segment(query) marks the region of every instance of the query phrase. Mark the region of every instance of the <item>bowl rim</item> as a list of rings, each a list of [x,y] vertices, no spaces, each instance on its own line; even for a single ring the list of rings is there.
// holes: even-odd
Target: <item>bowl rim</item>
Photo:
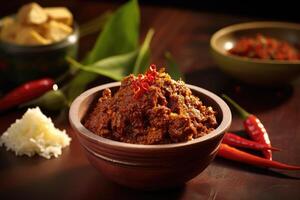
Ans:
[[[240,61],[247,62],[265,64],[273,64],[277,65],[285,64],[294,65],[298,65],[300,64],[300,60],[291,61],[281,60],[271,60],[267,59],[251,58],[245,57],[229,54],[225,52],[220,50],[217,46],[217,41],[220,37],[229,33],[232,33],[237,31],[250,29],[265,28],[275,28],[286,29],[286,28],[290,29],[299,30],[300,32],[300,24],[287,22],[277,21],[256,21],[252,22],[240,23],[227,26],[220,29],[218,31],[213,34],[210,40],[210,45],[213,50],[218,53],[226,57]]]
[[[75,132],[80,134],[90,139],[106,145],[112,146],[116,148],[137,149],[151,150],[160,149],[168,149],[187,146],[195,144],[201,142],[214,139],[216,137],[224,133],[231,125],[232,117],[230,109],[224,100],[223,100],[215,94],[207,90],[194,85],[186,84],[189,88],[205,95],[209,97],[219,105],[222,113],[222,120],[218,127],[214,130],[208,134],[199,138],[189,141],[185,142],[168,144],[154,144],[148,145],[127,143],[116,141],[99,136],[91,132],[91,131],[84,127],[79,118],[78,115],[81,104],[85,99],[91,95],[104,89],[109,88],[120,86],[122,84],[119,82],[111,82],[113,83],[104,84],[90,89],[84,92],[75,99],[72,103],[69,112],[69,120],[72,127],[77,130]]]
[[[79,26],[75,20],[73,20],[72,29],[73,27],[73,32],[71,33],[66,37],[60,41],[44,45],[23,45],[17,44],[10,42],[5,41],[0,39],[0,47],[1,45],[3,49],[4,48],[13,52],[17,52],[28,53],[45,51],[54,49],[61,48],[68,46],[69,44],[73,44],[77,42],[80,36],[80,33]],[[16,15],[14,14],[10,15],[8,15],[1,18],[0,19],[0,30],[2,26],[1,22],[4,18],[9,17],[13,17]]]

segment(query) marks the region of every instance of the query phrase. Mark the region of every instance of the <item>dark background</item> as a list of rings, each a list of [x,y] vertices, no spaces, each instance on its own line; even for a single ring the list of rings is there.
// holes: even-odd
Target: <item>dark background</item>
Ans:
[[[254,17],[262,19],[270,20],[291,21],[296,22],[300,22],[299,7],[297,1],[298,0],[272,1],[257,0],[249,1],[217,0],[207,0],[203,1],[199,0],[140,0],[140,4],[154,5],[166,7],[175,7],[185,9],[190,9],[200,11],[206,11],[226,14],[230,14],[238,16]],[[122,0],[87,0],[69,0],[65,1],[59,0],[37,0],[36,2],[40,3],[42,6],[55,5],[61,5],[68,6],[72,11],[72,6],[81,1],[84,2],[91,2],[114,3],[117,5],[126,1]],[[15,12],[21,5],[33,1],[27,0],[9,0],[7,1],[1,0],[2,3],[0,8],[1,16],[3,16]]]
[[[151,44],[153,61],[160,66],[163,59],[163,54],[167,50],[173,54],[180,67],[185,70],[186,79],[188,83],[202,87],[218,94],[226,93],[238,102],[249,111],[255,114],[261,119],[271,136],[272,144],[283,150],[273,155],[275,160],[293,164],[300,164],[300,125],[299,121],[300,115],[300,84],[299,80],[294,86],[289,86],[267,90],[266,88],[250,87],[237,83],[221,72],[211,58],[209,50],[209,39],[213,33],[223,27],[233,24],[257,20],[274,20],[300,22],[299,6],[289,0],[281,1],[277,3],[270,1],[266,3],[259,1],[243,2],[238,5],[235,1],[199,0],[148,1],[140,0],[142,17],[141,30],[141,38],[143,38],[150,26],[156,30],[156,34]],[[300,189],[299,172],[294,172],[262,169],[218,158],[201,174],[180,189],[154,192],[137,191],[122,187],[108,181],[88,163],[72,130],[68,123],[56,120],[55,124],[58,128],[66,129],[73,139],[72,143],[59,159],[45,160],[41,158],[29,159],[25,157],[17,157],[12,153],[0,147],[0,199],[44,199],[70,199],[74,200],[109,199],[121,199],[138,200],[142,199],[157,200],[173,199],[178,200],[218,199],[225,200],[246,199],[279,200],[300,199]],[[37,1],[43,6],[67,6],[72,12],[80,25],[98,16],[109,9],[115,8],[125,1],[102,1],[67,0],[63,1],[51,0]],[[19,0],[0,0],[0,17],[16,12],[20,6],[31,1]],[[22,116],[23,111],[17,110],[0,116],[0,133],[4,132],[11,123]],[[83,38],[80,42],[80,55],[84,55],[94,45],[97,33]],[[243,130],[242,120],[234,114],[233,121],[230,131],[238,131]],[[169,7],[180,9],[166,9]]]

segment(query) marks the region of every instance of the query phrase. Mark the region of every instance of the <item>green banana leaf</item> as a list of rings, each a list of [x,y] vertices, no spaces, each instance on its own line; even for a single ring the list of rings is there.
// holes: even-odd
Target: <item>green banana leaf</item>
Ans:
[[[137,57],[137,51],[132,52],[115,56],[108,57],[90,65],[84,65],[69,57],[67,59],[73,66],[78,68],[81,70],[95,73],[101,75],[106,76],[115,80],[119,81],[129,74],[131,73],[130,69],[133,65]]]
[[[95,45],[86,58],[84,64],[91,64],[95,62],[104,58],[117,55],[131,52],[137,50],[138,47],[139,33],[140,15],[137,0],[131,0],[125,4],[118,9],[110,18],[105,25],[95,44]],[[66,87],[67,89],[67,97],[70,102],[83,91],[84,91],[87,85],[91,82],[97,78],[97,74],[85,71],[80,71],[70,82]]]
[[[153,36],[154,30],[150,29],[147,34],[145,40],[140,49],[132,52],[118,55],[105,58],[98,61],[92,64],[85,65],[78,62],[70,57],[67,57],[67,61],[73,66],[81,70],[94,73],[100,75],[106,76],[115,80],[119,81],[131,73],[136,70],[138,74],[139,73],[143,73],[148,67],[149,59],[150,46],[151,40]],[[132,67],[135,66],[135,68]],[[139,68],[136,67],[139,66]]]
[[[154,34],[154,30],[152,29],[150,29],[147,34],[144,41],[143,45],[141,47],[137,57],[136,61],[134,65],[133,74],[136,75],[140,73],[144,73],[148,68],[149,67],[150,53],[150,44]]]
[[[178,65],[173,57],[170,52],[166,52],[165,55],[165,57],[167,65],[167,69],[166,69],[169,74],[172,78],[172,79],[176,80],[180,80],[179,79],[185,80],[185,78],[183,74],[181,72]]]

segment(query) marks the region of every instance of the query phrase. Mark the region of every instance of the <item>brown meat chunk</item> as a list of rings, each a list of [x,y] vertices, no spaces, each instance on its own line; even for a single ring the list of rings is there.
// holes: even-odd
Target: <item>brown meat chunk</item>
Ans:
[[[183,142],[197,138],[207,134],[213,130],[217,125],[217,121],[215,115],[215,111],[210,107],[204,106],[197,96],[193,96],[191,90],[185,86],[183,81],[173,81],[167,73],[160,72],[152,85],[150,85],[146,93],[139,97],[138,99],[134,97],[134,90],[131,84],[138,78],[132,75],[128,76],[122,82],[120,88],[113,96],[110,90],[104,90],[102,97],[100,98],[92,112],[91,111],[84,122],[84,126],[96,134],[104,137],[118,141],[129,143],[142,144],[161,144]]]

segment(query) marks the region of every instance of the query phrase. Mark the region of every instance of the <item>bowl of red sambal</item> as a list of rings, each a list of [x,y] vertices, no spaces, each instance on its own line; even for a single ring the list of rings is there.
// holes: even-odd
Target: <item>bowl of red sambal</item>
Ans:
[[[300,24],[281,22],[248,22],[229,26],[221,29],[214,34],[211,38],[210,43],[212,55],[215,61],[222,71],[234,78],[249,84],[268,86],[276,86],[292,82],[297,79],[300,73]]]
[[[153,190],[181,185],[198,175],[210,164],[216,155],[225,132],[231,124],[231,113],[229,108],[221,98],[206,90],[196,86],[186,84],[180,80],[176,81],[163,71],[159,71],[152,65],[145,74],[127,76],[120,82],[105,84],[88,90],[75,99],[71,106],[69,114],[70,122],[91,164],[108,179],[125,186],[142,189]]]

